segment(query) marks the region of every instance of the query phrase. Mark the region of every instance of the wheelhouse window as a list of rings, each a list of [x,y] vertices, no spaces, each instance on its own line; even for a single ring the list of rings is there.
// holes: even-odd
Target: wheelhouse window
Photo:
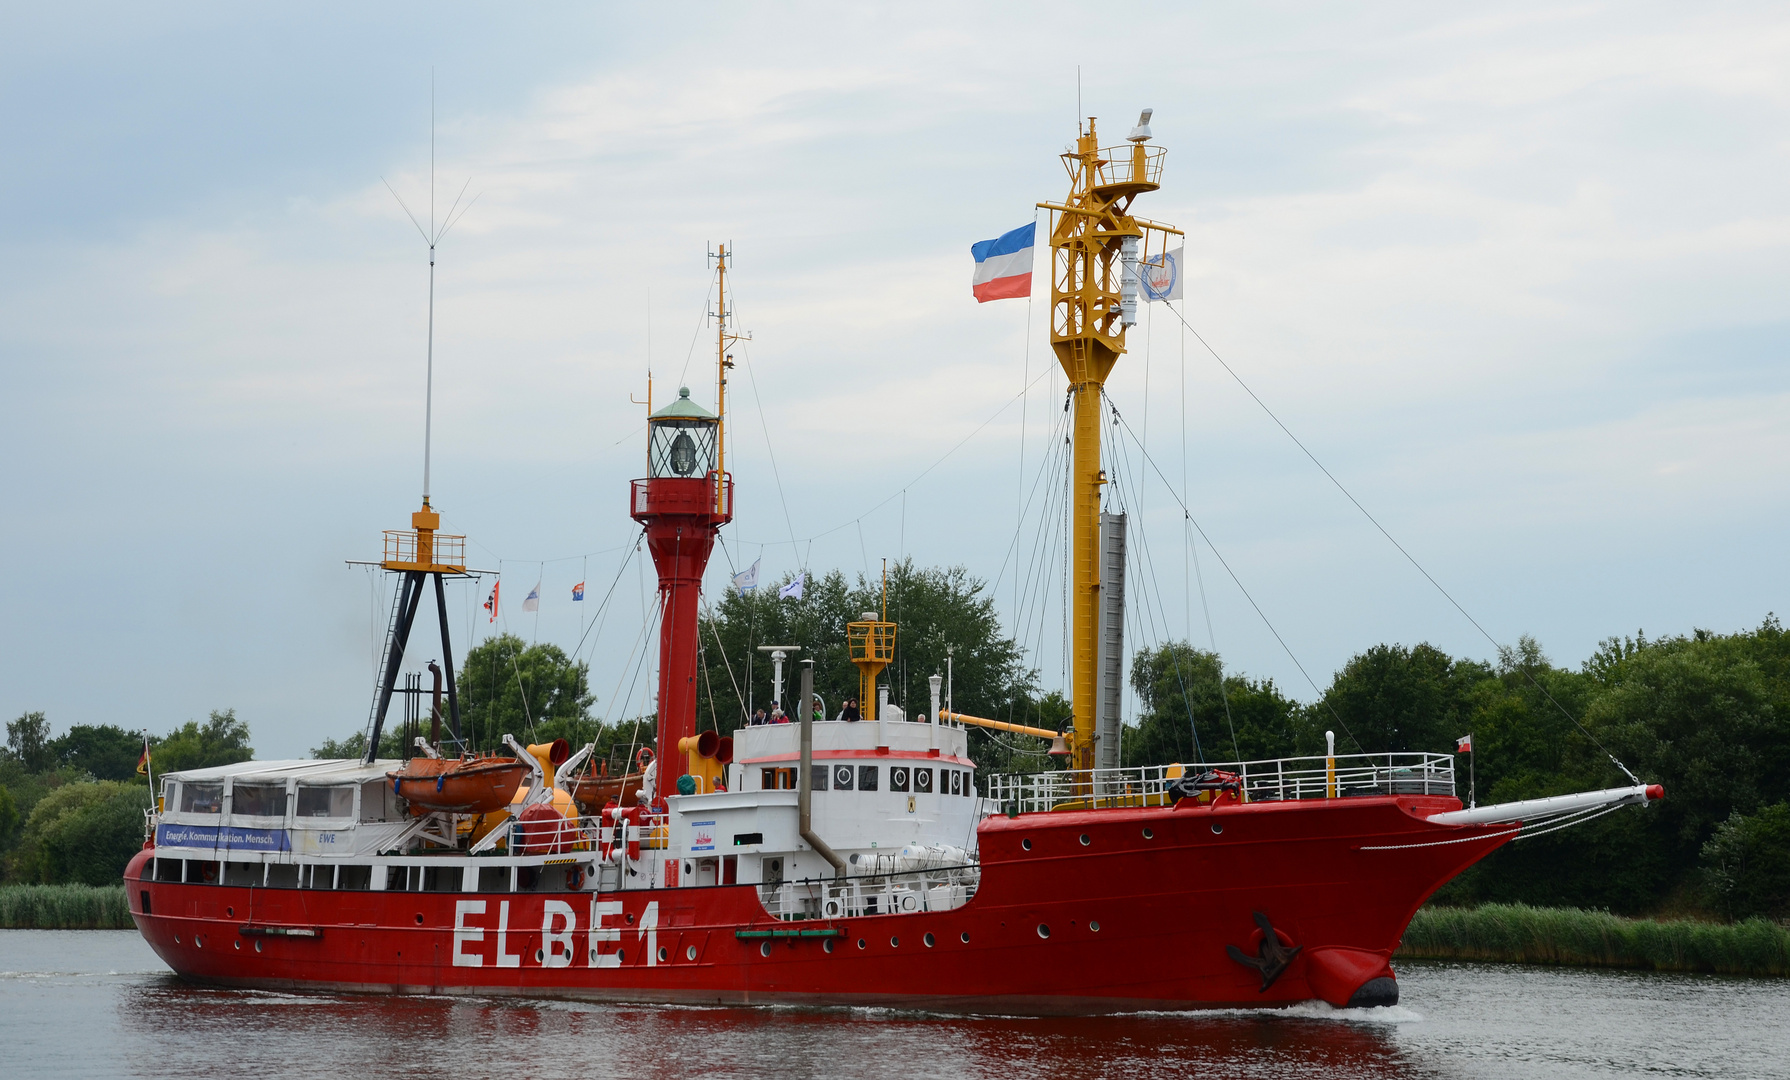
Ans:
[[[223,790],[223,783],[200,783],[186,782],[181,784],[179,808],[182,813],[207,814],[218,814],[222,812]]]
[[[763,768],[761,772],[761,790],[794,790],[797,785],[796,780],[798,770],[789,768]]]
[[[232,785],[232,815],[273,818],[284,818],[287,810],[287,790],[284,784],[238,784]]]
[[[296,816],[301,819],[310,818],[349,818],[353,816],[353,786],[310,787],[300,786],[297,793]]]

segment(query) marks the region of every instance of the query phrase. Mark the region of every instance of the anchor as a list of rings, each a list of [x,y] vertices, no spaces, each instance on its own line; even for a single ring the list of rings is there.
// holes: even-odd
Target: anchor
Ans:
[[[1227,953],[1235,962],[1259,971],[1263,977],[1259,993],[1265,993],[1288,967],[1296,956],[1302,951],[1302,946],[1287,947],[1281,944],[1269,918],[1263,912],[1257,911],[1253,913],[1253,919],[1264,935],[1256,956],[1252,957],[1234,945],[1226,945]]]

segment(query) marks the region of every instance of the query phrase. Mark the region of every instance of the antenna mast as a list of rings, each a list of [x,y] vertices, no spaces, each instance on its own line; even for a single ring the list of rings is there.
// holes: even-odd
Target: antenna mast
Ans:
[[[734,342],[751,340],[751,334],[729,333],[730,312],[727,305],[726,282],[728,264],[731,257],[727,243],[721,243],[718,252],[710,252],[709,257],[717,263],[717,289],[718,307],[714,316],[717,321],[717,461],[715,491],[715,514],[727,513],[725,482],[726,473],[725,460],[726,439],[725,428],[727,372],[735,366],[727,347]]]

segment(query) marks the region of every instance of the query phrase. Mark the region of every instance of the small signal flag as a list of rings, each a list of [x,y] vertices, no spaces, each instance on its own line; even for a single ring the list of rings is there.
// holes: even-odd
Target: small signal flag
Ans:
[[[581,581],[573,586],[572,593],[572,598],[575,602],[584,600],[585,587],[585,583]]]
[[[1468,735],[1457,739],[1457,753],[1470,753],[1473,751],[1472,742],[1472,736]]]
[[[500,581],[494,583],[488,599],[484,602],[483,606],[490,614],[489,622],[495,622],[498,614]]]

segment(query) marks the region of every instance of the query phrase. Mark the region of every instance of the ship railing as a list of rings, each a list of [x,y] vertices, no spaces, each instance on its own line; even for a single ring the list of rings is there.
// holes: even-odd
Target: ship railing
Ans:
[[[760,900],[768,914],[779,920],[840,919],[877,915],[948,911],[964,906],[974,895],[979,881],[979,868],[971,864],[898,873],[836,878],[818,878],[764,883],[759,886]]]
[[[1425,753],[1387,753],[1383,754],[1284,758],[1245,762],[1159,765],[1118,769],[1068,770],[1023,774],[998,774],[988,777],[987,797],[1007,813],[1165,805],[1170,799],[1171,786],[1209,770],[1233,773],[1240,779],[1245,802],[1284,801],[1394,794],[1454,795],[1454,763],[1452,755]]]

